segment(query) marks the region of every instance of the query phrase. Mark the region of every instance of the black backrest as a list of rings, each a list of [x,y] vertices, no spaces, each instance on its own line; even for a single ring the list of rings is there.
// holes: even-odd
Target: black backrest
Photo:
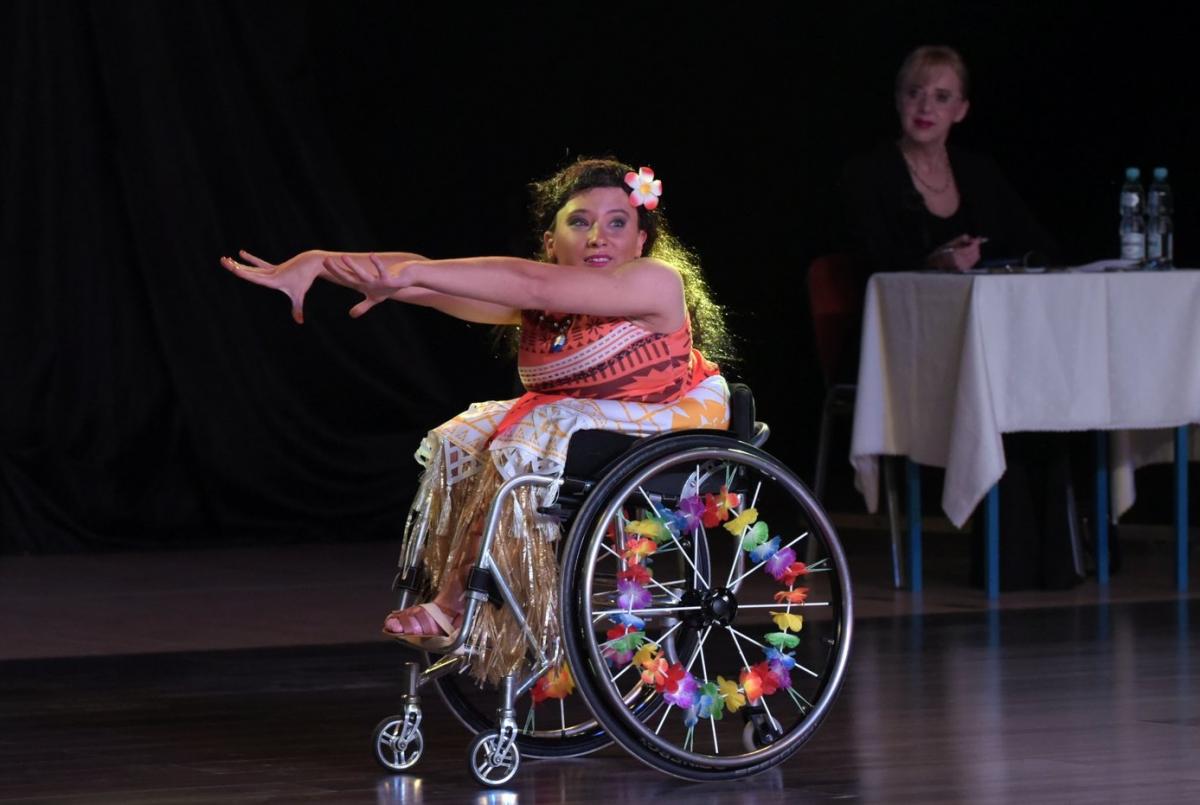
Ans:
[[[571,478],[597,478],[606,466],[643,438],[613,431],[587,430],[574,433],[569,447],[564,474]],[[751,442],[755,434],[755,404],[752,390],[745,384],[735,383],[730,385],[730,430],[739,440]],[[679,432],[669,432],[648,438],[663,438]]]
[[[749,386],[741,383],[730,384],[730,429],[740,441],[751,442],[755,432],[756,410],[754,396]]]

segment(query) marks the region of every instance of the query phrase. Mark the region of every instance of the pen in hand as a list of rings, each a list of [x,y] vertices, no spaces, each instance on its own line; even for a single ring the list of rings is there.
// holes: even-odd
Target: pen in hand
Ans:
[[[948,254],[953,252],[970,244],[969,242],[946,245],[934,253],[937,254]],[[988,242],[989,238],[985,236],[973,240],[980,245]]]

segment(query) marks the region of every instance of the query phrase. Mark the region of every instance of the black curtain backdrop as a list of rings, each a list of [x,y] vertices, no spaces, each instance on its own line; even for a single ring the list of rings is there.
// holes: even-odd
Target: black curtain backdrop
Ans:
[[[511,395],[513,365],[493,347],[488,329],[394,304],[351,322],[352,293],[323,283],[308,298],[306,325],[293,325],[283,296],[236,280],[216,260],[243,247],[274,260],[307,248],[413,250],[436,256],[530,252],[535,241],[525,215],[525,184],[578,154],[608,154],[653,167],[665,183],[664,207],[681,237],[697,250],[741,340],[742,361],[731,373],[754,386],[777,453],[808,475],[823,390],[812,347],[803,278],[809,259],[840,246],[833,185],[846,158],[896,134],[890,84],[902,56],[915,45],[941,41],[960,47],[973,70],[973,109],[955,139],[994,156],[1075,262],[1114,254],[1116,188],[1125,165],[1169,165],[1177,199],[1178,256],[1188,264],[1197,223],[1196,90],[1183,17],[1105,15],[1089,4],[882,3],[832,10],[810,4],[700,8],[692,4],[425,9],[401,3],[81,2],[17,0],[0,10],[3,33],[3,281],[0,303],[0,551],[10,553],[397,536],[417,474],[411,455],[422,433],[476,399]]]

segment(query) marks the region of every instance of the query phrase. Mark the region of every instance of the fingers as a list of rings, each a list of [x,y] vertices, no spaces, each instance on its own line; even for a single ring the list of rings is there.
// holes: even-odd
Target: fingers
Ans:
[[[246,266],[227,256],[221,257],[219,261],[222,266],[238,276],[253,283],[278,290],[288,297],[291,307],[291,316],[297,324],[304,324],[303,301],[309,283],[289,283],[285,281],[286,275],[273,271],[276,267],[244,251],[239,252],[244,258],[255,262],[256,266]]]
[[[374,300],[368,297],[366,297],[350,309],[349,314],[352,318],[357,318],[362,316],[377,304],[379,300]]]
[[[351,285],[357,284],[357,278],[352,274],[345,270],[337,260],[333,257],[326,257],[322,263],[325,269],[332,275],[342,280]]]
[[[304,324],[304,319],[303,306],[307,288],[301,289],[297,289],[279,288],[288,298],[291,304],[291,315],[294,321],[298,324]]]
[[[273,286],[271,275],[266,273],[260,269],[241,264],[229,257],[222,257],[220,260],[221,265],[236,275],[251,282],[262,285]]]
[[[343,254],[338,258],[341,264],[350,274],[354,278],[360,283],[367,283],[378,282],[380,276],[373,276],[354,261],[347,255]]]
[[[961,271],[966,271],[972,268],[979,262],[981,256],[978,243],[972,243],[971,245],[965,246],[958,250],[954,254],[954,261],[956,270]]]
[[[243,249],[244,250],[239,250],[239,255],[244,259],[261,269],[268,269],[275,268],[275,265],[268,262],[254,255]]]
[[[370,256],[370,260],[374,265],[381,280],[387,279],[388,273],[386,268],[381,258],[377,254],[373,253]]]

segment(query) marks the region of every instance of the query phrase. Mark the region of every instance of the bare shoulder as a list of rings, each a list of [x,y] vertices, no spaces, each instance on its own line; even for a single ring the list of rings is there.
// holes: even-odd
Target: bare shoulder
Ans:
[[[682,275],[678,268],[667,262],[654,258],[639,258],[621,267],[622,272],[629,278],[656,288],[660,287],[664,290],[674,290],[682,287]]]
[[[683,291],[683,280],[680,271],[670,263],[652,258],[640,258],[621,268],[626,271],[629,284],[635,288],[635,294],[646,311],[630,320],[651,331],[660,333],[671,332],[682,326],[686,315]]]

